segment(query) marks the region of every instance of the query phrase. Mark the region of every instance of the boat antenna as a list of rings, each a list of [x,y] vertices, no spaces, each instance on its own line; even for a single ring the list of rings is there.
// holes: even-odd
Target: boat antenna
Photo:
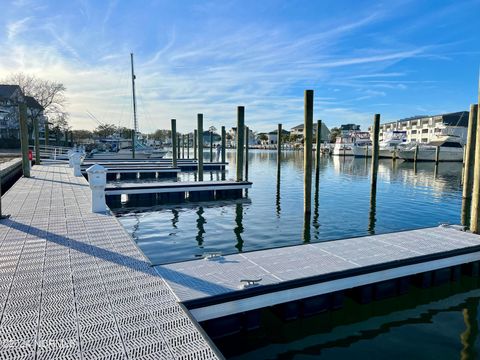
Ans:
[[[138,130],[137,118],[136,109],[136,105],[135,86],[135,81],[136,77],[134,72],[134,68],[133,53],[131,53],[131,69],[132,85],[133,105],[133,110],[134,130],[134,136],[136,137]]]

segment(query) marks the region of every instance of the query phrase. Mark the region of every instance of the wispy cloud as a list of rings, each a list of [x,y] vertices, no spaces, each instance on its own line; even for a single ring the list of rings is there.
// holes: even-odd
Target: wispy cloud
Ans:
[[[4,25],[8,38],[13,39],[0,48],[0,79],[11,72],[22,71],[63,82],[67,86],[72,125],[77,128],[97,126],[86,114],[87,109],[104,122],[110,122],[124,126],[131,126],[131,103],[129,51],[133,50],[135,54],[141,130],[151,131],[158,127],[169,127],[169,118],[178,118],[181,131],[194,129],[196,112],[204,112],[207,124],[234,126],[236,105],[247,106],[247,121],[255,130],[270,130],[280,121],[287,128],[303,121],[303,89],[312,88],[316,92],[315,115],[331,126],[346,122],[369,123],[374,105],[391,104],[389,96],[404,97],[400,100],[407,104],[419,99],[407,99],[409,94],[435,85],[433,76],[419,74],[411,64],[445,62],[442,58],[453,49],[458,52],[469,50],[450,40],[406,38],[395,27],[385,32],[400,11],[396,8],[377,6],[356,9],[348,16],[341,12],[310,21],[301,26],[296,21],[268,18],[268,12],[256,16],[252,8],[250,19],[227,17],[242,3],[231,1],[218,7],[208,3],[193,6],[189,9],[166,2],[154,2],[141,8],[111,0],[99,8],[95,2],[79,0],[62,9],[63,13],[48,14],[41,19],[29,13],[27,17],[13,13],[10,22]],[[409,116],[405,109],[389,107],[389,116]],[[258,11],[273,8],[272,4],[262,3]],[[294,11],[286,5],[278,11]]]

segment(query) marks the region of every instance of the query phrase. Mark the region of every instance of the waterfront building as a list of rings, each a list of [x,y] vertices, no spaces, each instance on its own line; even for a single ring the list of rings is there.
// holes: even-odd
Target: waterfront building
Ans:
[[[13,146],[18,143],[20,138],[19,127],[19,117],[18,104],[22,103],[26,103],[27,107],[27,122],[29,137],[30,141],[33,137],[33,122],[36,118],[39,122],[39,129],[42,138],[44,131],[44,125],[47,120],[44,114],[44,108],[39,104],[37,100],[32,97],[24,95],[21,89],[18,85],[0,85],[0,139],[3,139],[2,143],[6,144],[11,142],[10,146]]]
[[[274,130],[266,134],[268,139],[268,141],[267,139],[268,144],[277,144],[278,142],[278,130]],[[282,135],[290,135],[290,132],[286,130],[282,129]]]
[[[322,120],[321,127],[321,141],[324,142],[328,142],[330,139],[330,131],[323,121]],[[291,128],[290,133],[291,135],[295,135],[301,137],[303,140],[304,132],[304,124],[301,124]],[[313,125],[313,137],[315,140],[317,127],[317,122],[315,121]]]
[[[396,121],[381,124],[379,131],[379,138],[382,142],[385,133],[394,131],[406,131],[407,138],[407,142],[427,143],[434,140],[439,135],[451,135],[460,137],[465,144],[466,141],[469,113],[468,111],[456,112],[432,116],[424,115],[407,118]],[[368,129],[371,131],[371,127]]]

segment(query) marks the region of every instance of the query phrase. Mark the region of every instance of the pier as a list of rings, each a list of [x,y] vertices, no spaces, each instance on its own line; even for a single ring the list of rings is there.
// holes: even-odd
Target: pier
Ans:
[[[132,160],[120,161],[110,160],[106,161],[104,160],[92,161],[89,159],[85,159],[82,164],[82,169],[85,169],[94,164],[99,164],[109,169],[113,169],[116,167],[120,167],[124,168],[129,167],[141,169],[145,167],[149,168],[153,167],[178,168],[182,171],[197,171],[198,167],[198,162],[195,160],[177,160],[177,166],[173,167],[171,160],[149,160],[151,161],[142,160],[130,161]],[[211,170],[213,171],[224,170],[228,164],[227,162],[207,162],[203,164],[204,170]]]
[[[363,302],[404,293],[412,283],[423,287],[458,279],[462,273],[478,274],[480,255],[480,239],[477,235],[462,231],[452,226],[441,226],[432,228],[293,246],[223,256],[216,254],[208,258],[156,266],[156,270],[167,282],[180,302],[184,304],[199,322],[239,314],[245,316],[248,312],[271,306],[280,306],[288,319],[296,317],[301,306],[311,312],[340,308],[345,291],[352,291]]]
[[[0,296],[0,356],[5,359],[113,358],[118,359],[213,359],[222,358],[201,328],[177,300],[165,281],[150,265],[130,236],[112,215],[91,213],[91,191],[84,177],[74,177],[71,169],[66,166],[43,166],[33,166],[30,178],[22,177],[2,198],[3,210],[11,218],[0,220]]]

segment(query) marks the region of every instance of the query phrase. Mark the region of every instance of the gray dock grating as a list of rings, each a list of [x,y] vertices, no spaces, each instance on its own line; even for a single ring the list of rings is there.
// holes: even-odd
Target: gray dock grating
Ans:
[[[11,215],[10,219],[0,221],[0,359],[215,359],[219,357],[208,340],[179,304],[164,280],[155,271],[136,247],[130,237],[113,216],[92,214],[90,210],[90,190],[84,177],[73,177],[72,170],[64,166],[34,166],[31,179],[21,178],[2,198],[3,212]]]

